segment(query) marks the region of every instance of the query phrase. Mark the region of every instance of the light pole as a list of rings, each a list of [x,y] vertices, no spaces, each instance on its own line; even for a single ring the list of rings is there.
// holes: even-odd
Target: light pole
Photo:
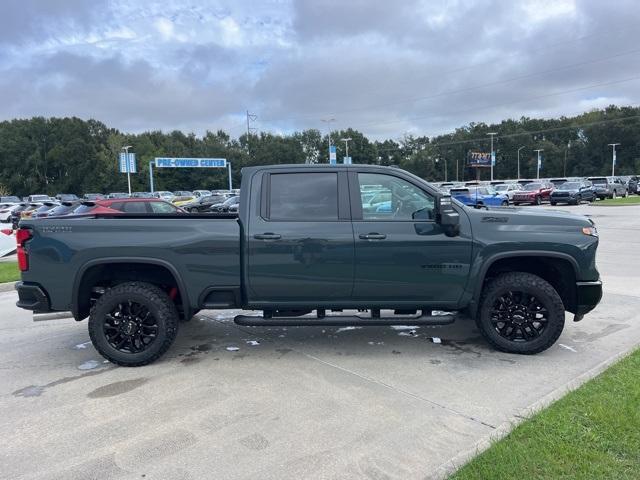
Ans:
[[[131,190],[130,169],[130,164],[128,154],[128,149],[133,147],[129,145],[130,146],[123,146],[122,149],[124,151],[125,155],[125,160],[127,175],[129,196],[131,196]]]
[[[535,152],[537,152],[537,179],[541,178],[539,176],[539,174],[541,165],[540,152],[544,151],[542,150],[544,149],[536,149]]]
[[[489,135],[491,139],[491,181],[495,180],[494,179],[493,171],[494,171],[495,156],[494,149],[494,145],[493,140],[494,142],[494,136],[497,135],[497,132],[490,132],[486,134]]]
[[[351,136],[347,138],[342,138],[341,141],[345,142],[345,159],[342,161],[345,162],[348,157],[349,159],[348,146],[348,142],[352,140]]]
[[[447,159],[445,158],[441,159],[444,161],[444,182],[447,182]],[[441,158],[435,158],[435,162],[436,164],[439,163],[440,159]]]
[[[329,163],[331,163],[331,148],[332,144],[331,137],[331,130],[330,123],[335,122],[335,118],[331,117],[326,119],[321,119],[321,121],[327,124],[328,130],[329,151]]]
[[[150,192],[153,193],[154,193],[154,186],[153,171],[153,167],[154,161],[152,160],[150,161],[149,162],[149,166],[150,186]]]
[[[517,178],[519,181],[520,177],[520,151],[526,146],[522,146],[518,148],[517,153]]]
[[[621,144],[619,143],[610,143],[612,144],[607,144],[612,147],[612,176],[615,176],[616,155],[616,146],[618,146]]]

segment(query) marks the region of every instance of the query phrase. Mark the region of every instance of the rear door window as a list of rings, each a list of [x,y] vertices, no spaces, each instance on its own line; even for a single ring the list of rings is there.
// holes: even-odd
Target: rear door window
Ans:
[[[268,216],[270,220],[293,221],[338,221],[338,175],[334,172],[326,172],[308,173],[300,173],[270,174],[269,207]]]

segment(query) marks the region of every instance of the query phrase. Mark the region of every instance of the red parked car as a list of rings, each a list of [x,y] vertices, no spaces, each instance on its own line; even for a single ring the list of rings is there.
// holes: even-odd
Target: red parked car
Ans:
[[[524,203],[539,205],[544,201],[549,201],[551,192],[553,191],[553,185],[546,182],[534,182],[523,185],[521,190],[515,193],[513,199],[513,204],[517,206]]]
[[[187,213],[186,211],[168,202],[154,198],[115,198],[113,199],[107,199],[83,202],[79,207],[75,209],[71,215],[131,213],[145,214],[162,213]]]

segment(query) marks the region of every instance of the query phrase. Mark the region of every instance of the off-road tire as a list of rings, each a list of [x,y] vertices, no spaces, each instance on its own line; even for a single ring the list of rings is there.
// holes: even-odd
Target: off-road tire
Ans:
[[[565,310],[562,300],[551,284],[536,275],[523,272],[510,272],[502,274],[491,280],[484,286],[481,296],[479,309],[476,318],[476,323],[482,335],[492,347],[498,350],[511,353],[530,355],[539,353],[551,347],[558,339],[563,331],[565,319]],[[518,342],[507,339],[498,333],[491,322],[491,312],[495,301],[502,295],[515,290],[525,291],[535,296],[540,303],[546,308],[549,314],[546,327],[537,338],[524,342]]]
[[[135,367],[150,364],[159,358],[169,349],[176,337],[178,329],[178,313],[175,305],[167,294],[157,286],[142,282],[127,282],[108,289],[96,302],[90,313],[88,324],[90,338],[95,348],[104,358],[117,365],[129,367]],[[144,351],[137,353],[130,353],[119,351],[109,344],[107,337],[103,330],[106,315],[111,313],[118,304],[130,301],[134,301],[147,307],[159,325],[155,340]]]

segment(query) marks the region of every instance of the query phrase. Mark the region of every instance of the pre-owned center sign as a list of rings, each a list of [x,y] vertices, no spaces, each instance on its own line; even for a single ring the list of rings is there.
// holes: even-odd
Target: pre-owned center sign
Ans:
[[[174,157],[155,157],[155,167],[158,168],[227,168],[227,161],[223,158],[196,158]]]

